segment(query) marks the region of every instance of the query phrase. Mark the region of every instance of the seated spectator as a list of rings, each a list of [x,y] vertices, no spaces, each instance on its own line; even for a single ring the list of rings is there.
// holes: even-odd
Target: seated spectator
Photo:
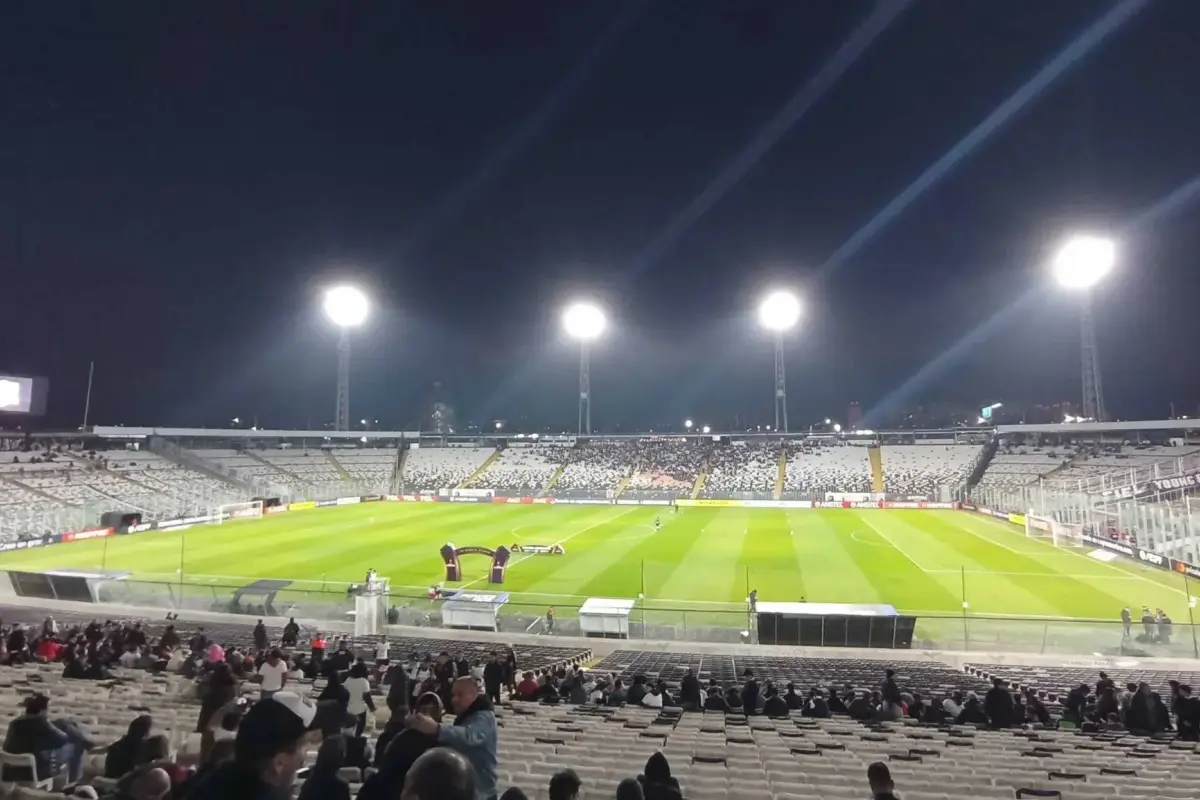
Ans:
[[[644,795],[641,783],[636,779],[628,778],[622,780],[618,785],[616,793],[616,800],[644,800]]]
[[[682,794],[678,781],[671,776],[670,766],[665,756],[659,751],[649,757],[642,774],[638,776],[638,780],[641,784],[645,800],[682,800]]]
[[[145,738],[136,757],[136,764],[130,775],[135,777],[155,768],[162,769],[168,776],[173,787],[181,786],[189,775],[188,769],[182,765],[172,761],[170,743],[168,737],[164,735],[156,735]]]
[[[830,709],[821,691],[817,687],[810,690],[807,702],[803,706],[801,713],[803,717],[812,718],[830,718],[831,714]]]
[[[726,698],[719,688],[714,688],[709,691],[705,704],[704,710],[722,713],[731,713],[731,708]]]
[[[162,768],[155,768],[138,773],[125,785],[118,787],[118,792],[111,800],[162,800],[170,794],[172,787],[168,774]]]
[[[317,709],[292,692],[284,691],[252,705],[242,719],[235,740],[233,760],[215,768],[190,791],[187,800],[230,800],[234,798],[272,798],[290,795],[299,768],[303,765],[305,756],[304,738],[314,723]]]
[[[888,766],[881,762],[874,762],[868,768],[867,776],[873,800],[897,800],[894,791],[894,785]]]
[[[439,747],[426,752],[413,764],[406,779],[402,796],[403,800],[473,800],[491,796],[479,794],[475,773],[470,764],[462,755],[447,748]]]
[[[126,734],[109,746],[105,757],[104,778],[117,779],[133,770],[144,739],[148,737],[152,728],[152,718],[148,715],[140,715],[131,722]]]
[[[664,704],[664,697],[657,683],[642,697],[641,705],[651,708],[662,708]]]
[[[419,757],[437,746],[437,734],[428,734],[403,725],[402,719],[400,731],[385,743],[382,733],[376,752],[376,773],[366,779],[357,796],[358,800],[390,800],[399,796],[404,786],[407,774]],[[440,725],[443,714],[441,699],[436,693],[428,692],[417,699],[415,713],[424,715]]]
[[[770,686],[767,691],[766,700],[763,707],[763,714],[769,717],[787,717],[789,711],[787,703],[780,697],[777,690],[774,686]]]
[[[1112,719],[1120,719],[1120,702],[1116,692],[1115,687],[1110,684],[1104,686],[1097,698],[1095,709],[1095,714],[1098,721],[1103,722],[1109,721]]]
[[[607,705],[618,707],[624,704],[628,701],[628,696],[623,683],[619,678],[614,683],[613,690],[608,694]]]
[[[792,681],[786,685],[786,691],[783,698],[789,710],[800,710],[804,708],[805,702],[803,698],[795,692],[795,685]],[[810,690],[810,699],[813,693]]]
[[[1087,698],[1091,688],[1086,684],[1080,684],[1069,692],[1064,703],[1063,719],[1073,723],[1077,726],[1082,725],[1087,703]]]
[[[1025,717],[1027,722],[1040,724],[1046,726],[1050,725],[1051,722],[1049,713],[1044,704],[1037,695],[1036,690],[1030,687],[1025,689]]]
[[[961,712],[964,701],[963,695],[961,691],[954,691],[951,696],[943,700],[942,707],[944,711],[952,720],[957,718]]]
[[[536,700],[539,688],[537,682],[534,678],[532,672],[524,672],[522,681],[517,686],[516,694],[519,700],[532,701]]]
[[[93,745],[72,720],[60,719],[48,720],[49,700],[46,696],[38,694],[25,699],[25,713],[9,723],[3,746],[4,751],[14,755],[31,754],[35,755],[36,775],[31,777],[23,768],[5,766],[0,774],[0,781],[46,780],[52,777],[57,766],[66,765],[68,783],[77,783],[82,777],[84,755]]]
[[[858,691],[847,706],[847,712],[852,718],[861,722],[870,721],[874,716],[874,708],[865,691]]]
[[[349,784],[338,775],[339,771],[345,764],[346,744],[343,735],[326,737],[319,748],[316,762],[306,779],[297,800],[350,800],[351,794]]]
[[[549,785],[549,800],[575,800],[579,797],[582,784],[576,773],[568,768],[557,772],[551,777]]]
[[[968,693],[966,702],[957,718],[955,719],[955,723],[961,725],[985,725],[989,724],[989,719],[976,694],[972,692]]]
[[[641,705],[643,697],[647,694],[646,680],[643,675],[635,675],[632,684],[628,690],[626,702],[630,705]]]

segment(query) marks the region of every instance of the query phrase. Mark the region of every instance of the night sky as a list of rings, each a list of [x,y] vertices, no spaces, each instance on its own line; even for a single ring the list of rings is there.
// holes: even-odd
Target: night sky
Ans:
[[[557,329],[561,303],[580,294],[603,299],[614,321],[593,355],[594,422],[600,429],[676,426],[686,416],[719,428],[771,421],[772,342],[755,324],[754,303],[765,288],[786,284],[805,296],[805,319],[787,341],[792,427],[843,413],[850,400],[883,412],[922,403],[1054,402],[1079,398],[1077,305],[1047,281],[1047,262],[1061,236],[1077,229],[1122,232],[1119,267],[1095,298],[1108,409],[1117,417],[1164,418],[1172,401],[1189,414],[1200,399],[1195,342],[1200,338],[1200,196],[1126,227],[1200,172],[1200,1],[1154,0],[1129,18],[847,259],[828,260],[871,219],[1114,3],[1100,0],[913,0],[733,182],[717,179],[876,9],[869,0],[429,0],[425,2],[82,2],[15,0],[4,5],[0,45],[0,370],[50,377],[49,427],[80,424],[89,361],[96,361],[92,423],[219,426],[235,415],[269,427],[318,426],[333,419],[336,335],[320,317],[320,288],[342,277],[370,286],[375,313],[354,341],[351,412],[392,428],[414,425],[436,382],[461,419],[574,427],[578,351]],[[676,231],[671,223],[716,180],[710,209]],[[935,359],[998,311],[1001,318],[947,360]]]

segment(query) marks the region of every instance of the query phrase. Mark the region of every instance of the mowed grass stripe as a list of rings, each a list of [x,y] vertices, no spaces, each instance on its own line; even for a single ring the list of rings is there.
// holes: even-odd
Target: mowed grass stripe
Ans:
[[[848,531],[862,571],[881,597],[901,610],[912,609],[941,610],[952,611],[961,608],[961,597],[949,589],[947,585],[922,569],[919,553],[910,552],[909,547],[917,543],[909,541],[899,542],[894,526],[888,526],[888,512],[863,510],[857,511],[828,512],[827,519],[837,520],[835,524]],[[843,514],[847,517],[844,521],[838,519]]]
[[[640,519],[647,527],[647,536],[634,540],[625,552],[623,560],[614,564],[585,583],[580,593],[586,596],[615,597],[636,597],[641,590],[644,576],[646,600],[674,597],[663,593],[662,588],[676,568],[683,561],[698,539],[702,528],[715,518],[717,511],[710,509],[688,509],[669,514],[665,508],[645,509],[648,513]],[[663,519],[663,530],[653,534],[653,519],[657,515]],[[693,592],[687,597],[704,598],[707,593]]]
[[[801,575],[802,597],[811,602],[856,603],[883,603],[883,597],[867,577],[859,563],[859,557],[868,560],[875,555],[855,554],[856,543],[852,536],[857,527],[853,525],[842,530],[835,526],[836,515],[821,512],[791,511],[788,515],[788,523],[794,534],[790,538]]]

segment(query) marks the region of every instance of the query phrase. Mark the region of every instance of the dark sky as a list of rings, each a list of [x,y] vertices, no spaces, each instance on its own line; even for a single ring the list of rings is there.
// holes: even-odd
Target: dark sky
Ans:
[[[915,0],[712,209],[650,263],[630,266],[831,56],[874,7],[868,0],[637,0],[357,2],[13,2],[5,4],[0,40],[0,369],[50,377],[49,425],[78,424],[90,360],[97,362],[92,422],[160,425],[219,424],[235,414],[274,427],[325,423],[334,415],[335,335],[319,317],[320,286],[342,276],[371,286],[376,313],[355,339],[351,414],[409,426],[435,380],[462,416],[570,424],[575,418],[576,350],[557,331],[558,306],[579,292],[604,298],[615,320],[593,357],[595,420],[599,427],[676,424],[686,415],[724,428],[740,418],[765,422],[771,412],[771,341],[754,326],[753,305],[764,287],[786,283],[805,294],[806,319],[788,340],[792,426],[842,412],[848,402],[1047,402],[1078,397],[1078,323],[1072,300],[1047,285],[1044,267],[1057,239],[1073,229],[1116,229],[1200,173],[1200,2],[1156,0],[1123,25],[834,272],[817,281],[815,270],[884,206],[1113,3],[1099,0]],[[1194,344],[1200,334],[1200,198],[1150,222],[1122,244],[1119,269],[1096,297],[1108,408],[1121,417],[1163,417],[1171,400],[1193,410],[1200,395]],[[974,327],[1017,301],[987,336],[898,397],[895,390]]]

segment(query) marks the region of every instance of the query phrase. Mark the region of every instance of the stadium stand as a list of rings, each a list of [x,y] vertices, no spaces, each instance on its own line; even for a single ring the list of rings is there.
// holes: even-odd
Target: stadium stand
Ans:
[[[511,446],[500,452],[498,456],[476,480],[473,485],[482,488],[490,488],[498,491],[534,494],[541,492],[569,454],[568,448],[553,446],[515,447]]]
[[[937,498],[940,487],[948,487],[951,491],[959,489],[964,485],[979,454],[980,446],[957,444],[950,445],[938,444],[894,445],[889,444],[882,447],[882,459],[885,491],[899,495]]]
[[[1124,447],[1088,448],[1053,477],[1056,482],[1084,481],[1103,476],[1117,477],[1161,465],[1171,474],[1175,471],[1174,461],[1178,459],[1190,459],[1200,453],[1200,448],[1143,445],[1136,447]]]
[[[587,441],[578,443],[573,449],[560,477],[550,493],[560,496],[583,496],[604,497],[607,491],[615,490],[621,481],[628,476],[637,455],[635,441]]]
[[[702,491],[702,496],[706,498],[725,498],[755,495],[759,496],[773,494],[778,471],[778,465],[781,445],[777,443],[741,442],[736,441],[728,446],[713,448],[709,463],[709,474]]]
[[[826,445],[802,443],[798,445],[789,443],[783,491],[786,496],[803,496],[807,498],[827,492],[852,492],[863,493],[871,491],[871,471],[866,447],[857,445]]]
[[[1063,448],[1032,446],[1015,446],[1002,444],[1000,448],[993,456],[977,486],[984,488],[997,488],[1014,487],[1036,482],[1061,468],[1072,457],[1072,453]]]
[[[456,487],[476,472],[495,451],[491,448],[469,447],[453,447],[437,448],[421,447],[409,451],[405,459],[401,481],[404,492],[435,491],[439,489]]]
[[[330,451],[337,463],[343,467],[353,481],[368,492],[384,494],[391,492],[397,460],[397,451],[393,449],[351,448]]]
[[[622,496],[640,499],[667,499],[690,495],[712,449],[710,441],[691,439],[656,439],[640,439],[634,446],[633,456],[635,464]]]

